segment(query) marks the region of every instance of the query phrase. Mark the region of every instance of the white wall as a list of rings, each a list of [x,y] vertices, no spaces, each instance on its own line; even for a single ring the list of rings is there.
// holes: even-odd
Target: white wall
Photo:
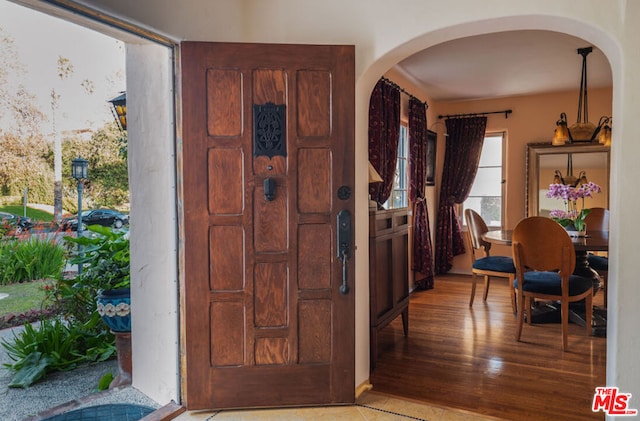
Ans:
[[[178,284],[177,266],[178,258],[176,186],[175,170],[176,162],[175,147],[173,73],[172,50],[153,43],[129,44],[126,48],[127,84],[128,152],[131,207],[130,227],[131,241],[132,345],[133,385],[156,401],[164,404],[172,400],[179,402]]]
[[[640,397],[640,364],[635,357],[635,350],[640,344],[640,330],[634,325],[640,318],[640,283],[636,279],[635,250],[640,231],[635,215],[640,206],[640,196],[635,193],[635,180],[640,179],[640,166],[636,164],[640,146],[640,119],[636,118],[640,88],[640,56],[636,43],[640,36],[640,1],[546,0],[529,1],[495,0],[488,3],[474,0],[406,0],[399,2],[384,0],[359,1],[355,0],[271,0],[218,1],[196,0],[167,1],[149,0],[84,0],[89,4],[175,39],[213,41],[356,44],[356,191],[357,209],[356,242],[359,250],[356,270],[357,306],[356,385],[368,379],[368,269],[366,258],[368,254],[366,214],[367,210],[367,115],[369,94],[376,80],[395,63],[417,51],[452,39],[500,30],[527,29],[545,29],[565,32],[582,38],[604,51],[612,65],[614,85],[613,101],[614,129],[614,144],[612,148],[611,233],[610,251],[611,257],[609,300],[610,311],[608,336],[607,383]],[[149,367],[142,374],[153,378],[159,375]],[[157,332],[172,340],[173,332]]]

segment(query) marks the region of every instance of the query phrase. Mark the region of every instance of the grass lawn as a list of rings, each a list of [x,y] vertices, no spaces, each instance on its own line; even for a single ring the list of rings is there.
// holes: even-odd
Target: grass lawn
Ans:
[[[31,310],[39,310],[45,294],[41,288],[43,281],[34,281],[0,286],[0,294],[9,294],[9,296],[0,300],[0,317],[10,313],[22,313]]]
[[[34,222],[37,221],[51,222],[53,219],[53,214],[37,209],[27,207],[27,217],[30,217]],[[21,205],[9,205],[5,206],[0,206],[0,211],[10,213],[21,216],[24,215],[24,207]]]

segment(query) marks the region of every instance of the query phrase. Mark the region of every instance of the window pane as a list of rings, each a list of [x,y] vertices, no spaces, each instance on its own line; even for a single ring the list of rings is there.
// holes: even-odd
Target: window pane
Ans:
[[[492,166],[496,166],[500,167],[502,164],[502,135],[498,136],[488,136],[484,139],[482,152],[479,167]]]
[[[407,167],[406,162],[408,162],[404,159],[399,159],[398,162],[398,171],[397,169],[398,174],[405,174],[404,178],[403,176],[398,177],[399,181],[398,186],[398,188],[402,189],[406,189],[407,187],[407,179],[408,177],[406,175],[408,170]]]
[[[470,208],[478,212],[489,226],[498,227],[502,226],[501,215],[502,217],[502,160],[503,134],[492,134],[485,137],[481,154],[479,165],[474,183],[469,196],[463,205],[463,209]]]
[[[491,168],[478,168],[476,176],[470,195],[473,196],[500,196],[502,188],[501,182],[502,180],[502,168],[489,167]]]
[[[407,159],[408,153],[408,129],[406,125],[400,125],[399,137],[396,170],[394,176],[393,189],[389,198],[383,207],[388,209],[395,208],[403,208],[408,206],[408,163]]]

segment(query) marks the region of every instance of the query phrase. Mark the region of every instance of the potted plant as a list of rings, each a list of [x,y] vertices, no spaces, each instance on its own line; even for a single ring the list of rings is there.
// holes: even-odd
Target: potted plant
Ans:
[[[93,234],[76,238],[66,236],[67,240],[79,245],[78,254],[70,263],[78,265],[79,271],[76,281],[92,287],[97,293],[97,311],[101,318],[114,333],[131,331],[130,311],[130,262],[129,235],[128,231],[121,231],[98,225],[91,225],[87,229]]]
[[[69,262],[78,265],[79,273],[76,279],[77,283],[84,284],[97,291],[96,311],[115,336],[118,361],[118,375],[109,383],[109,388],[130,385],[132,380],[130,296],[130,261],[129,232],[117,230],[98,225],[92,225],[87,228],[92,234],[88,236],[82,236],[78,238],[66,237],[70,241],[79,245],[77,256]]]

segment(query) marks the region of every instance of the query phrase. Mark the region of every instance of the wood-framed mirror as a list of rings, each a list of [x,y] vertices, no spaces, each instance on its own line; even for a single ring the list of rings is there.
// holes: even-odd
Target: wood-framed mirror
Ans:
[[[589,143],[581,144],[577,143],[559,146],[553,146],[549,143],[531,143],[527,145],[526,168],[526,216],[549,216],[549,212],[554,209],[564,209],[564,204],[555,199],[550,199],[546,197],[549,185],[553,183],[555,171],[559,170],[564,178],[570,170],[576,178],[584,170],[588,180],[601,186],[602,192],[584,200],[586,208],[598,207],[609,208],[610,148],[602,145]]]

